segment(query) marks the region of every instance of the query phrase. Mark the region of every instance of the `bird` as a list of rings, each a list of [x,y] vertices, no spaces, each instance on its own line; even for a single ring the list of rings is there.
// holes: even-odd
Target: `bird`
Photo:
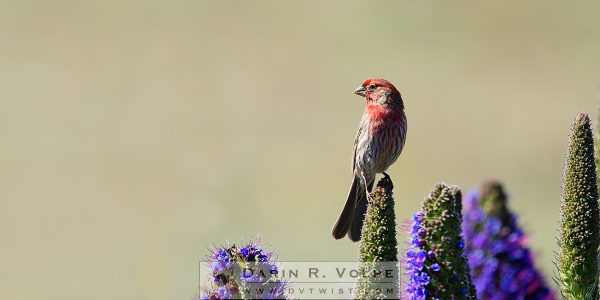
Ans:
[[[345,205],[339,217],[332,230],[332,234],[335,239],[340,239],[347,235],[351,241],[357,242],[361,240],[361,232],[369,199],[369,194],[372,190],[376,174],[381,173],[388,176],[385,172],[399,157],[405,144],[407,129],[407,121],[404,109],[404,103],[400,93],[393,84],[383,78],[369,78],[355,90],[354,94],[364,97],[366,101],[366,107],[358,127],[358,131],[355,138],[353,150],[352,169],[353,177]]]

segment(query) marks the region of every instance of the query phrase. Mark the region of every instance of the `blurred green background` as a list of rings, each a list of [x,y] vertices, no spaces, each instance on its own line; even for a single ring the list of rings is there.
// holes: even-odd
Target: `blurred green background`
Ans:
[[[582,0],[567,6],[558,1],[451,2],[284,1],[262,2],[236,1],[153,1],[124,3],[120,1],[3,1],[0,5],[0,259],[0,299],[187,299],[197,291],[198,263],[211,243],[238,242],[259,235],[279,252],[280,260],[351,260],[357,258],[357,244],[332,239],[329,232],[342,207],[351,180],[350,163],[353,139],[365,102],[351,92],[368,77],[381,76],[395,83],[405,98],[409,127],[406,149],[389,172],[395,180],[398,220],[408,219],[438,180],[459,184],[468,190],[491,176],[503,180],[512,196],[511,207],[518,212],[547,278],[551,274],[559,207],[562,164],[571,121],[580,110],[593,113],[600,75],[600,4]]]

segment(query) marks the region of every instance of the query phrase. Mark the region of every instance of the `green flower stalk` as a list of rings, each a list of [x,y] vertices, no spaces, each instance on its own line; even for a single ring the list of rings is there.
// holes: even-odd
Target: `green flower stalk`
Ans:
[[[451,193],[455,200],[455,209],[457,213],[458,213],[461,220],[462,220],[462,196],[462,192],[460,186],[456,185],[452,185],[451,188]]]
[[[397,242],[396,235],[396,218],[394,209],[393,186],[391,179],[385,173],[385,177],[380,180],[375,189],[371,192],[364,223],[361,234],[362,238],[359,248],[359,264],[360,274],[355,291],[355,298],[360,299],[382,299],[387,298],[396,299],[398,295]],[[382,275],[376,276],[379,271]]]
[[[598,98],[596,102],[596,115],[595,146],[596,154],[595,152],[596,173],[600,175],[600,94],[598,94]],[[600,176],[597,180],[598,186],[600,190]]]
[[[600,225],[598,201],[598,188],[594,150],[594,141],[589,116],[585,113],[580,113],[576,118],[571,130],[571,134],[567,152],[563,178],[560,223],[560,235],[558,243],[560,247],[557,264],[558,272],[556,280],[560,285],[562,295],[566,299],[599,299],[598,290],[598,249],[600,245]]]
[[[422,211],[415,214],[411,228],[411,248],[407,253],[405,262],[408,279],[406,290],[407,294],[405,298],[412,299],[475,299],[475,289],[471,281],[469,268],[464,252],[465,243],[461,235],[461,216],[458,212],[455,196],[461,196],[459,188],[449,186],[443,183],[438,183],[434,188],[430,195],[425,199],[422,205]]]

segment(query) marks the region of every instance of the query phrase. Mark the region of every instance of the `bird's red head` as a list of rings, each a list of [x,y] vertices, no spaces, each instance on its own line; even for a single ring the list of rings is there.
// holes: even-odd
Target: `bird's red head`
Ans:
[[[395,104],[401,106],[403,109],[403,104],[400,93],[395,87],[395,86],[388,81],[384,79],[378,78],[368,78],[362,85],[356,89],[354,93],[361,96],[365,97],[367,101],[371,103],[385,105],[383,104],[391,105]]]

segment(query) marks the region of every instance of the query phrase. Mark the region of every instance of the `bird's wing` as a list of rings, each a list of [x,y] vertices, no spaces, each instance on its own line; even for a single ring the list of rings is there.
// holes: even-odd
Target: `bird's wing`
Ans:
[[[356,152],[358,147],[359,139],[361,135],[363,125],[362,127],[361,125],[363,124],[360,124],[355,139],[353,149],[352,168],[352,170],[353,174],[354,174],[356,166]]]

